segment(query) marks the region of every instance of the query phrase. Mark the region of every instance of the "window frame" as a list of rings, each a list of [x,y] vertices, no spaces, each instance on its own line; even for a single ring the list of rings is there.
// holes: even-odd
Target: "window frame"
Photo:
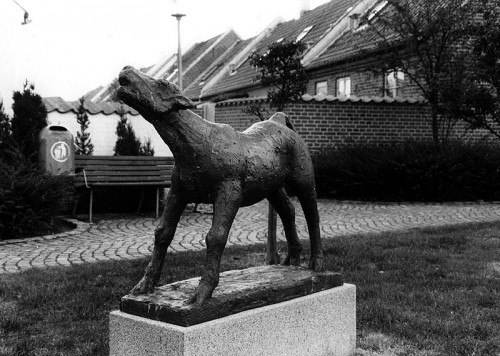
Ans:
[[[319,81],[315,82],[315,95],[320,95],[320,94],[324,95],[328,95],[328,81],[326,80],[322,80],[324,81]],[[323,93],[317,90],[321,88],[324,88],[325,92]],[[319,85],[325,85],[323,86],[319,87],[321,86]]]
[[[346,76],[342,77],[338,77],[336,81],[336,96],[343,96],[350,97],[352,94],[351,88],[352,88],[351,82],[351,77],[349,76]],[[342,93],[340,92],[341,84],[340,86],[341,82],[343,85],[343,91]],[[349,88],[348,89],[348,90],[345,89]]]
[[[403,97],[403,90],[405,86],[405,72],[398,68],[396,68],[391,70],[385,71],[384,76],[384,96],[392,98]],[[392,85],[389,78],[391,75],[395,78],[392,79]],[[402,78],[399,78],[401,74]]]

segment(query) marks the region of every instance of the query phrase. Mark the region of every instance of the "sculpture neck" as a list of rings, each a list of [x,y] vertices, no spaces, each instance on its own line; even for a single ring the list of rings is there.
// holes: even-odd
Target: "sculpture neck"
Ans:
[[[203,151],[203,143],[206,142],[210,129],[208,122],[189,110],[181,110],[169,114],[158,123],[154,125],[160,136],[169,147],[173,154],[177,162],[194,159],[199,154]]]

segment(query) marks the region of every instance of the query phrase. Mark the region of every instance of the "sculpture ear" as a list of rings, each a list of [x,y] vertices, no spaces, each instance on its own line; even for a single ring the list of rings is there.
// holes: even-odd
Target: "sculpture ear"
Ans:
[[[195,105],[191,100],[184,96],[180,94],[179,94],[174,97],[173,101],[173,105],[176,110],[183,110],[193,108],[195,107]]]

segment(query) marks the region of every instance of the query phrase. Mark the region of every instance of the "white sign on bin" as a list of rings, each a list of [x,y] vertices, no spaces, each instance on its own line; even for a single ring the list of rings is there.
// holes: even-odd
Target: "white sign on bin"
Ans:
[[[69,157],[70,148],[69,147],[66,142],[60,141],[55,143],[54,143],[50,149],[51,157],[58,162],[65,162]]]

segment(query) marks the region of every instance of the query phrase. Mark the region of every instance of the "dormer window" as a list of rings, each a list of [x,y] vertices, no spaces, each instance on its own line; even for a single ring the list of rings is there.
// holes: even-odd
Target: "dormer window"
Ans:
[[[298,36],[297,35],[296,42],[297,42],[301,41],[309,32],[313,27],[314,26],[309,26],[305,28],[304,29]]]
[[[171,81],[174,78],[178,71],[177,67],[166,79],[167,81]]]
[[[356,30],[360,25],[360,14],[351,14],[349,17],[349,28],[352,30]]]
[[[236,65],[235,63],[231,63],[230,65],[229,63],[229,67],[230,75],[231,75],[235,73],[236,73]]]
[[[388,1],[386,0],[382,1],[380,1],[370,12],[367,17],[368,21],[370,21],[385,7],[388,3]]]

